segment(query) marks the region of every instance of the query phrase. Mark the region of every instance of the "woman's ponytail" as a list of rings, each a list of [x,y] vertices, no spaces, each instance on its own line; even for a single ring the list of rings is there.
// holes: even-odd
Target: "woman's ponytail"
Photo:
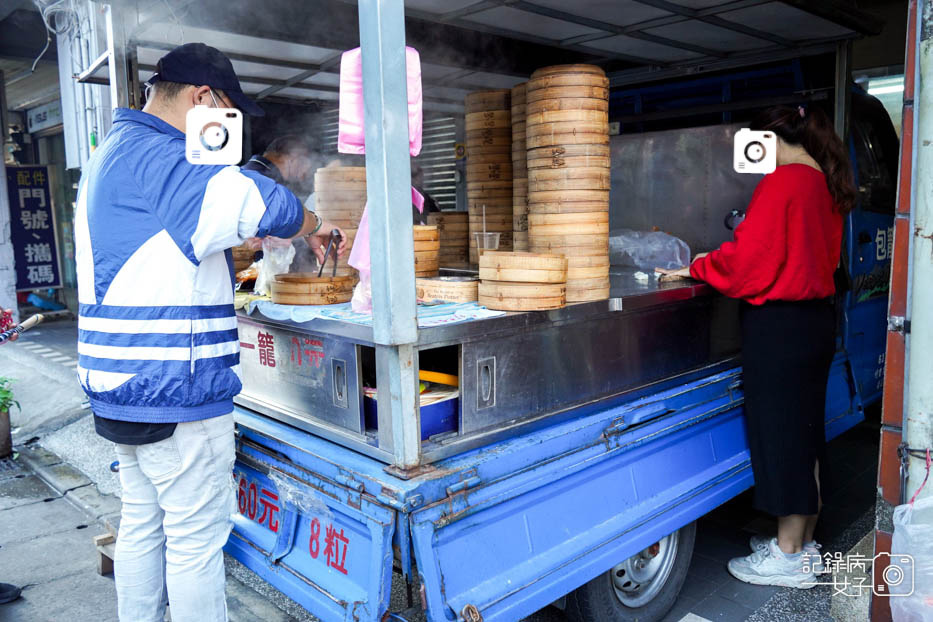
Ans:
[[[828,189],[841,213],[846,213],[854,207],[856,199],[856,193],[852,168],[843,143],[837,135],[827,115],[820,109],[814,106],[808,109],[779,106],[766,109],[758,115],[752,125],[752,129],[773,131],[787,143],[802,146],[819,165],[824,173]]]

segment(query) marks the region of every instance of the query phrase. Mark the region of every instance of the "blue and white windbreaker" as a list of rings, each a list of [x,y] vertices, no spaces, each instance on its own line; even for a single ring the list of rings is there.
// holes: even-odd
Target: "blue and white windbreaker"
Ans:
[[[229,249],[254,236],[294,236],[300,229],[305,214],[301,203],[290,191],[260,174],[230,166],[194,166],[185,161],[185,134],[151,114],[127,109],[117,109],[109,135],[87,164],[79,187],[75,224],[79,311],[78,375],[96,415],[111,419],[155,423],[199,420],[232,412],[232,398],[241,390],[237,325],[233,304],[232,262]]]

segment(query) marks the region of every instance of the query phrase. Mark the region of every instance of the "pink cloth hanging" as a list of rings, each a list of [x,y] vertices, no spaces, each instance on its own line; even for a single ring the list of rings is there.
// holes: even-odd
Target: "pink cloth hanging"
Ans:
[[[339,95],[338,150],[341,153],[365,154],[363,86],[362,79],[361,48],[356,48],[343,53],[341,60]],[[421,79],[420,54],[414,48],[406,47],[408,118],[408,129],[411,156],[416,156],[421,152],[422,142],[423,99]]]
[[[370,241],[370,230],[368,222],[368,202],[362,216],[348,261],[349,265],[360,272],[360,281],[356,287],[351,302],[351,308],[358,313],[371,313],[372,309],[371,302],[371,264]],[[422,214],[425,198],[419,191],[412,186],[411,191],[412,203]],[[409,213],[406,208],[404,213],[407,218]]]

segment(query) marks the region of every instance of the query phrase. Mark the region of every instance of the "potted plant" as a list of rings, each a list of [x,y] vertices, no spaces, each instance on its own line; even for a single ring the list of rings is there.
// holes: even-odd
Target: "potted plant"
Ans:
[[[0,458],[4,458],[8,456],[12,453],[12,446],[10,408],[15,405],[19,410],[20,405],[14,398],[12,390],[10,386],[14,381],[12,378],[0,377]]]

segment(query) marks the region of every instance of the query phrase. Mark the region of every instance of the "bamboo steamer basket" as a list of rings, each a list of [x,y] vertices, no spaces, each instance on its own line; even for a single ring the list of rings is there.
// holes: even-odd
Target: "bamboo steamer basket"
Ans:
[[[506,149],[501,145],[483,145],[476,143],[468,143],[466,147],[466,152],[467,160],[475,162],[478,160],[485,162],[511,162],[511,149]]]
[[[609,89],[606,87],[594,86],[553,86],[545,88],[528,89],[526,97],[527,113],[533,112],[531,105],[536,102],[544,100],[559,99],[594,99],[607,101],[609,96]]]
[[[608,203],[602,200],[598,201],[562,201],[536,202],[532,203],[529,199],[529,214],[536,213],[551,213],[555,214],[586,213],[608,210]]]
[[[529,236],[535,246],[548,246],[551,250],[543,252],[561,252],[555,249],[562,248],[590,248],[608,251],[608,225],[605,232],[596,232],[588,234],[580,233],[541,235],[536,233],[536,229],[533,225],[529,225]],[[532,252],[542,252],[538,249]],[[592,226],[603,226],[601,224]]]
[[[484,163],[477,164],[468,164],[466,174],[467,182],[481,182],[486,181],[509,180],[513,179],[513,167],[511,162],[495,163]]]
[[[429,251],[440,251],[441,244],[440,240],[424,241],[419,241],[415,240],[414,243],[414,252]]]
[[[532,170],[538,170],[547,169],[554,170],[580,168],[610,168],[611,164],[611,160],[609,156],[583,156],[573,157],[551,156],[546,158],[530,159],[526,159],[526,167],[529,175]]]
[[[532,114],[525,114],[524,119],[528,126],[538,125],[548,123],[608,123],[608,115],[607,111],[580,109],[582,110],[571,110],[542,111]]]
[[[278,274],[270,285],[272,301],[278,304],[303,305],[318,305],[335,304],[349,301],[352,297],[353,289],[358,280],[355,275],[341,274],[335,277],[326,276],[318,277],[313,273]]]
[[[604,75],[578,72],[532,77],[528,82],[528,92],[555,87],[593,87],[607,89],[609,88],[609,79]]]
[[[609,108],[608,99],[603,98],[585,97],[558,97],[560,98],[541,99],[537,101],[529,101],[526,105],[526,117],[534,115],[542,112],[568,110],[593,110],[607,112]]]
[[[552,226],[575,225],[604,224],[609,224],[609,215],[607,211],[598,212],[565,214],[532,214],[528,216],[529,226]]]
[[[577,174],[570,174],[559,176],[550,176],[529,175],[529,192],[563,191],[582,190],[602,190],[609,191],[611,186],[610,169],[606,168],[599,169],[568,169],[556,171],[562,173],[572,172]],[[545,172],[552,173],[552,169],[537,169],[531,173]]]
[[[427,302],[450,302],[454,303],[469,302],[474,302],[478,300],[478,290],[479,280],[473,277],[436,277],[432,278],[416,278],[416,294],[418,299]]]
[[[430,224],[432,225],[413,225],[413,239],[416,241],[435,241],[439,239],[439,230],[437,225]]]
[[[465,115],[465,127],[466,131],[479,130],[489,128],[498,128],[511,126],[511,112],[509,108],[504,110],[488,110],[481,112],[469,113]]]
[[[530,160],[559,158],[565,159],[591,156],[610,157],[610,149],[608,145],[598,144],[571,144],[565,145],[548,146],[537,148],[531,148],[527,150],[527,158]]]
[[[607,120],[600,121],[569,121],[546,123],[528,124],[526,132],[526,144],[533,138],[538,138],[546,136],[558,136],[568,134],[578,135],[581,134],[605,134],[608,136],[609,129]],[[600,144],[597,140],[587,144]]]
[[[511,88],[510,95],[510,103],[512,108],[526,104],[526,94],[527,82],[522,82]]]
[[[479,276],[484,281],[496,281],[530,283],[565,283],[567,279],[568,262],[563,256],[517,252],[508,253],[504,252],[487,251],[480,257],[479,266]]]
[[[450,228],[459,224],[465,224],[467,220],[467,214],[464,212],[434,212],[428,214],[428,224],[437,226],[440,231]]]
[[[353,180],[365,182],[366,178],[366,167],[333,166],[335,167],[328,167],[318,168],[315,173],[315,183],[316,185],[322,181],[351,181]]]
[[[514,283],[493,282],[480,282],[478,289],[478,302],[490,309],[509,311],[536,311],[562,308],[566,303],[566,288],[564,284]]]
[[[581,190],[558,191],[536,191],[530,190],[528,195],[530,204],[560,202],[578,202],[582,201],[591,202],[602,202],[605,209],[608,209],[609,195],[609,190]]]
[[[578,289],[571,287],[568,283],[568,288],[566,291],[566,299],[567,303],[589,302],[608,299],[611,294],[611,285],[608,278],[604,280],[604,286],[590,289]]]
[[[583,73],[596,75],[605,76],[605,72],[601,67],[591,64],[579,63],[577,64],[566,64],[546,66],[538,69],[532,73],[532,79],[554,75]]]
[[[529,136],[526,140],[528,149],[560,145],[587,144],[609,144],[608,127],[606,133],[573,133],[547,134],[536,136]]]
[[[506,110],[510,109],[511,103],[511,93],[509,89],[495,89],[497,90],[479,91],[468,94],[465,99],[465,112],[468,114],[493,110]]]

